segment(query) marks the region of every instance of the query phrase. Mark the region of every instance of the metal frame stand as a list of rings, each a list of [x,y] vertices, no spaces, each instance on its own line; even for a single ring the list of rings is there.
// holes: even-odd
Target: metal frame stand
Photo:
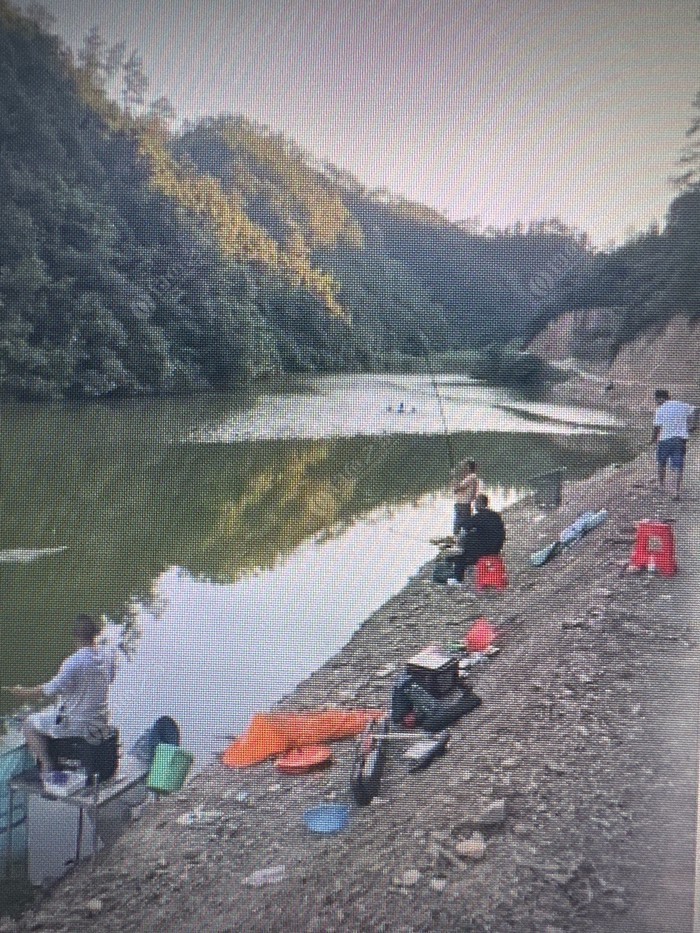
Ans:
[[[120,797],[140,784],[145,784],[149,769],[134,759],[126,759],[122,767],[115,777],[101,784],[94,780],[91,786],[87,787],[65,797],[49,797],[56,802],[78,807],[79,812],[76,839],[76,865],[81,858],[84,831],[84,816],[86,811],[93,819],[91,862],[95,857],[99,840],[98,833],[98,814],[100,809]],[[11,870],[11,855],[13,847],[13,825],[16,793],[23,793],[29,796],[47,797],[42,785],[28,780],[25,772],[9,780],[6,877],[9,881]]]

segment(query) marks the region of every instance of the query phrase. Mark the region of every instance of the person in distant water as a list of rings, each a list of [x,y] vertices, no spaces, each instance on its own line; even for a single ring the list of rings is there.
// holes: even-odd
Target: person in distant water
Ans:
[[[54,705],[25,719],[24,728],[27,745],[36,758],[42,770],[53,770],[46,738],[93,738],[109,727],[108,693],[116,672],[116,650],[96,644],[101,627],[90,615],[80,614],[75,619],[73,630],[76,649],[62,664],[56,676],[44,684],[33,687],[16,686],[9,688],[11,694],[23,699],[55,699]]]
[[[454,487],[455,500],[453,530],[454,535],[458,535],[467,520],[472,516],[473,504],[479,489],[479,480],[477,474],[477,463],[473,460],[468,460],[466,464],[462,464],[458,480]]]
[[[397,412],[400,413],[404,413],[405,409],[405,406],[403,401],[401,401],[398,406],[397,408]]]
[[[657,406],[651,440],[656,446],[657,476],[659,488],[665,489],[667,465],[673,474],[672,499],[679,500],[689,431],[693,431],[697,428],[698,409],[684,402],[671,399],[668,389],[659,388],[655,390],[655,402]]]
[[[463,582],[466,567],[475,565],[480,557],[500,554],[505,541],[506,535],[504,524],[499,513],[489,508],[489,500],[485,494],[480,493],[475,496],[474,504],[475,510],[474,515],[464,522],[458,537],[456,547],[461,553],[453,558],[455,569],[455,577],[459,582]]]

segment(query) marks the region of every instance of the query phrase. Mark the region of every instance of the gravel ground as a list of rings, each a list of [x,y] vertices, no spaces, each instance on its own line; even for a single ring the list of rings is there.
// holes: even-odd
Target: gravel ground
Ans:
[[[18,921],[0,921],[0,930],[105,931],[475,931],[552,933],[574,931],[688,931],[692,930],[696,834],[699,641],[695,619],[700,492],[697,449],[691,446],[686,497],[678,504],[654,489],[650,454],[566,488],[564,506],[544,514],[525,504],[507,513],[509,587],[504,593],[475,596],[472,588],[433,585],[429,565],[365,623],[345,648],[279,705],[290,710],[325,706],[388,706],[394,673],[424,644],[456,641],[483,614],[502,630],[502,652],[469,675],[483,705],[453,726],[449,751],[424,771],[410,775],[398,747],[390,753],[380,795],[369,807],[353,809],[348,829],[332,837],[316,836],[303,827],[302,810],[322,800],[347,801],[353,742],[334,743],[334,766],[316,776],[283,777],[268,763],[240,772],[215,765],[176,794],[151,806],[93,866],[83,865]],[[673,578],[625,573],[639,519],[660,518],[674,523],[681,572]],[[610,519],[542,569],[531,568],[526,556],[552,539],[583,509],[608,507]],[[187,827],[177,819],[197,807],[214,812],[211,826]],[[258,887],[245,882],[256,870],[279,866],[281,879]]]

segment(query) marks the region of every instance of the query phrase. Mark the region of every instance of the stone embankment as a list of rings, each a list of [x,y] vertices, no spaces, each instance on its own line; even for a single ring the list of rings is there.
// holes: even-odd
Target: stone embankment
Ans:
[[[353,742],[335,743],[333,767],[312,777],[283,777],[270,762],[242,772],[215,765],[176,794],[150,808],[94,866],[83,865],[16,924],[7,920],[0,930],[107,931],[452,931],[542,933],[692,930],[695,869],[698,738],[699,641],[696,620],[700,511],[697,446],[691,445],[686,496],[677,504],[654,488],[651,453],[566,488],[564,506],[545,514],[524,503],[507,515],[509,588],[502,594],[475,595],[472,587],[433,585],[429,566],[364,623],[348,645],[280,705],[291,710],[327,706],[388,706],[393,678],[409,656],[428,643],[447,644],[462,636],[476,617],[484,615],[501,629],[502,652],[469,674],[483,705],[455,725],[448,752],[423,772],[409,773],[398,746],[390,753],[380,795],[369,807],[353,809],[348,828],[336,836],[313,836],[301,822],[304,809],[321,801],[347,802]],[[625,570],[634,543],[636,522],[647,517],[674,523],[680,571],[675,577],[632,575]],[[608,508],[609,520],[545,566],[535,570],[527,560],[585,508]],[[198,809],[208,819],[182,819]]]

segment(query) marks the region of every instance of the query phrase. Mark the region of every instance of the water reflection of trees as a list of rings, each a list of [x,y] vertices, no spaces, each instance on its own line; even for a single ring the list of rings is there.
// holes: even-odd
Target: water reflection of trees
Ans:
[[[332,476],[332,443],[320,440],[290,451],[282,456],[274,466],[263,465],[252,468],[239,495],[225,499],[216,505],[216,516],[211,532],[202,543],[201,556],[192,555],[192,564],[233,580],[248,572],[272,567],[280,556],[295,548],[302,541],[337,523],[347,514],[349,505],[355,493],[356,478]]]
[[[238,446],[238,473],[220,485],[207,534],[186,551],[186,565],[190,571],[233,581],[248,573],[274,567],[277,561],[310,537],[338,534],[357,520],[384,505],[387,516],[403,505],[418,505],[428,492],[449,488],[449,466],[442,436],[398,436],[390,438],[340,439],[299,442],[270,442]],[[508,504],[521,496],[529,476],[567,464],[573,476],[599,461],[607,461],[613,439],[601,437],[590,443],[585,458],[581,457],[581,437],[573,444],[558,436],[496,435],[455,435],[455,449],[478,459],[482,478],[498,503]],[[616,458],[623,459],[623,449],[616,449]]]
[[[10,670],[13,681],[51,675],[70,646],[70,622],[78,610],[121,619],[132,595],[149,603],[153,581],[169,567],[180,566],[195,574],[230,581],[269,567],[314,535],[336,534],[383,505],[392,508],[419,502],[428,493],[449,488],[450,456],[444,435],[384,435],[369,437],[207,444],[178,441],[187,435],[183,417],[163,425],[163,409],[143,404],[138,411],[45,409],[28,413],[10,411],[0,433],[0,459],[5,466],[0,498],[0,540],[3,546],[67,546],[65,553],[24,565],[0,566],[3,600],[0,610],[0,675]],[[573,478],[600,463],[626,459],[625,446],[614,437],[491,433],[453,434],[452,445],[456,458],[474,457],[487,487],[520,488],[527,477],[566,465]]]

